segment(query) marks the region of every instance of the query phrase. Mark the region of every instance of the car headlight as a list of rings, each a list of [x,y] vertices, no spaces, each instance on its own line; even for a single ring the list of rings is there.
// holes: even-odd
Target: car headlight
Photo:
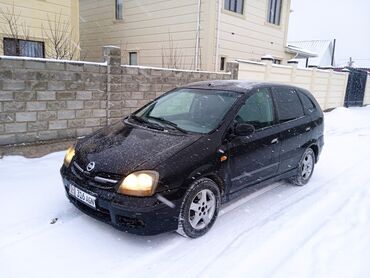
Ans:
[[[123,180],[118,189],[118,193],[134,196],[140,196],[138,197],[147,196],[152,196],[154,193],[158,183],[159,175],[156,171],[139,171],[130,174]]]
[[[72,145],[72,147],[69,147],[66,154],[64,158],[64,164],[66,167],[70,167],[69,166],[72,160],[75,155],[75,149]]]

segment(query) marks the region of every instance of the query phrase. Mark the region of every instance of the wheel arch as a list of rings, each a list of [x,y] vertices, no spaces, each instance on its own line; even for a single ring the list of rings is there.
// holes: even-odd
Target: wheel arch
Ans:
[[[202,178],[207,178],[213,181],[218,187],[222,197],[226,192],[226,186],[224,178],[222,176],[223,171],[214,165],[210,164],[206,164],[208,165],[203,165],[192,171],[190,175],[189,174],[186,180],[185,185],[187,187],[191,184],[196,180],[198,180]]]
[[[311,148],[313,150],[315,157],[315,163],[317,163],[318,159],[319,152],[319,148],[318,148],[317,144],[314,143],[310,145],[309,148]]]
[[[221,177],[214,173],[210,173],[203,176],[201,177],[207,178],[213,181],[219,188],[221,195],[221,196],[225,194],[225,184]]]

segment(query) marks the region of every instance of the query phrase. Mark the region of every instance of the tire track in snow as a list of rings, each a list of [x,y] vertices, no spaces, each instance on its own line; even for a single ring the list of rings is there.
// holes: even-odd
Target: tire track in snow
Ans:
[[[292,199],[290,202],[268,217],[260,221],[257,225],[253,226],[249,229],[244,231],[235,237],[233,241],[224,247],[223,251],[214,256],[210,263],[204,267],[201,273],[204,274],[208,272],[207,269],[212,268],[213,265],[221,264],[222,263],[217,261],[222,257],[223,258],[227,257],[227,253],[234,249],[238,245],[242,244],[243,240],[251,233],[260,233],[264,226],[274,222],[277,218],[281,218],[286,212],[289,214],[289,210],[298,205],[302,201],[308,201],[313,195],[322,194],[322,187],[328,188],[333,183],[344,177],[348,177],[351,172],[356,174],[358,163],[354,163],[349,167],[340,175],[318,184],[315,188],[311,188],[310,192],[307,194],[306,190],[303,189],[290,195],[283,200],[291,199]],[[317,227],[316,227],[309,233],[306,238],[301,239],[300,243],[292,253],[288,253],[285,257],[279,256],[281,262],[282,261],[290,257],[295,252],[300,249],[300,246],[306,242],[316,233],[317,233],[330,217],[330,213],[329,216],[325,217],[326,220]],[[342,197],[342,201],[339,206],[335,205],[334,208],[329,208],[330,210],[338,211],[349,199]],[[302,193],[303,190],[305,195],[298,199],[293,199],[295,195]],[[257,277],[271,277],[273,270],[265,275],[257,275]],[[235,267],[235,265],[227,266],[222,265],[227,269]],[[278,231],[280,227],[276,227],[271,230]],[[277,260],[272,263],[278,266]],[[269,240],[269,235],[266,235],[266,239]],[[343,194],[347,196],[347,191]],[[260,254],[261,258],[264,254]],[[264,269],[262,265],[260,269]],[[260,250],[262,248],[256,247]],[[369,179],[365,180],[369,182]]]
[[[306,200],[312,196],[318,194],[322,194],[323,188],[330,186],[331,182],[335,181],[343,177],[348,175],[348,171],[352,170],[356,170],[357,164],[362,161],[358,160],[360,161],[355,162],[348,166],[341,172],[340,176],[337,175],[318,183],[316,183],[315,187],[311,186],[296,188],[298,189],[291,192],[284,198],[279,200],[278,202],[274,202],[274,207],[277,207],[282,204],[284,205],[280,207],[273,214],[269,214],[265,217],[261,219],[258,215],[257,221],[251,225],[248,229],[243,231],[239,234],[234,237],[229,243],[225,245],[222,251],[212,256],[213,257],[200,273],[203,275],[207,268],[211,267],[211,265],[215,264],[214,261],[221,257],[228,257],[224,255],[231,249],[244,239],[249,234],[260,230],[266,225],[274,221],[280,217],[287,211],[296,205],[300,202]],[[259,197],[263,197],[262,193]],[[276,187],[279,189],[279,186]]]
[[[332,230],[327,226],[336,226],[335,232],[334,241],[337,246],[338,240],[342,239],[342,245],[345,237],[352,233],[354,228],[356,228],[353,223],[349,223],[343,219],[343,214],[350,212],[350,217],[353,217],[353,211],[358,211],[358,207],[363,208],[361,203],[367,202],[368,198],[370,195],[370,189],[365,190],[355,191],[351,194],[343,201],[343,205],[338,207],[338,210],[328,217],[324,223],[312,234],[308,240],[307,240],[288,257],[271,273],[278,277],[286,277],[287,271],[282,269],[292,266],[292,261],[298,252],[302,256],[301,251],[305,249],[311,245],[311,253],[316,253],[314,256],[310,255],[311,261],[309,261],[310,266],[305,267],[311,270],[306,271],[306,277],[318,277],[313,270],[317,268],[318,265],[325,265],[324,268],[327,268],[326,261],[323,261],[320,255],[323,248],[326,248],[328,242],[333,242],[333,237]],[[343,276],[334,274],[333,277],[364,277],[367,275],[356,275],[352,273],[350,276],[346,275]],[[366,211],[366,215],[362,215],[362,217],[368,219],[368,211],[369,205],[367,205]],[[368,237],[365,229],[360,238]],[[343,227],[339,227],[342,231],[338,231],[338,222],[339,219]],[[368,185],[370,182],[370,178],[365,179]],[[324,230],[324,236],[322,236],[322,230],[326,229],[326,233]],[[328,277],[329,275],[323,275],[319,277]],[[343,225],[343,221],[345,221],[345,228]],[[292,267],[296,269],[296,264]],[[336,268],[341,267],[339,264]],[[366,253],[370,254],[370,250]],[[357,207],[354,210],[353,206]],[[354,217],[359,217],[356,214]],[[329,251],[324,249],[327,253]],[[318,236],[319,240],[315,237]],[[331,232],[328,234],[328,230]],[[369,239],[367,243],[370,243]],[[342,249],[336,249],[339,251]],[[307,260],[305,260],[306,264]]]
[[[6,230],[9,236],[2,237],[0,243],[0,250],[8,248],[13,245],[40,235],[54,229],[58,229],[62,225],[66,224],[86,215],[73,208],[69,208],[64,217],[62,214],[58,217],[59,221],[54,224],[49,224],[49,219],[44,219],[39,217],[35,217],[32,219],[38,219],[38,224],[36,228],[32,227],[36,225],[35,221],[28,221],[29,224],[25,225],[28,222],[19,222],[11,226],[10,229],[5,229],[1,231],[4,235]],[[20,228],[23,232],[18,232]],[[30,225],[32,229],[29,228]]]
[[[326,214],[322,222],[313,229],[305,238],[303,238],[299,245],[296,245],[290,252],[290,253],[280,260],[280,264],[276,264],[278,265],[270,271],[265,277],[272,277],[274,273],[275,273],[288,261],[299,251],[306,246],[307,243],[316,235],[320,232],[321,232],[322,228],[326,226],[330,221],[331,223],[332,218],[344,209],[353,196],[356,196],[357,192],[353,192],[353,193],[349,195],[345,194],[347,198],[343,198],[341,202],[335,206],[335,210],[333,206],[333,211],[329,212],[331,213]],[[367,179],[366,182],[370,182],[370,179]]]

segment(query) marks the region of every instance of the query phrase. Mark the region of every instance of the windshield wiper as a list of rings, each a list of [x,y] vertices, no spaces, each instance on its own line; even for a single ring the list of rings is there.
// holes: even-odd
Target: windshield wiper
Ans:
[[[152,128],[154,129],[163,131],[164,129],[163,127],[157,124],[149,122],[147,119],[143,118],[133,114],[132,114],[128,117],[140,123],[142,123],[146,125],[147,127]]]
[[[181,128],[175,123],[165,119],[161,117],[149,116],[146,117],[149,119],[151,119],[156,120],[160,122],[168,125],[171,126],[175,129],[183,133],[187,134],[188,132],[185,130]]]
[[[133,119],[138,122],[143,123],[149,123],[147,120],[136,115],[132,114],[128,117],[132,119]]]

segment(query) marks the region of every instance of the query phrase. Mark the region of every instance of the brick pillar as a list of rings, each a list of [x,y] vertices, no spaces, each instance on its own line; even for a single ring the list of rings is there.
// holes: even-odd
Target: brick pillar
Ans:
[[[230,80],[231,79],[238,80],[239,64],[238,62],[227,62],[226,67],[226,72],[230,72],[231,74]]]
[[[122,79],[121,56],[121,50],[119,47],[111,46],[104,46],[102,50],[103,57],[103,61],[107,63],[107,124],[110,124],[122,118],[123,115],[122,110],[123,105],[122,92]]]

